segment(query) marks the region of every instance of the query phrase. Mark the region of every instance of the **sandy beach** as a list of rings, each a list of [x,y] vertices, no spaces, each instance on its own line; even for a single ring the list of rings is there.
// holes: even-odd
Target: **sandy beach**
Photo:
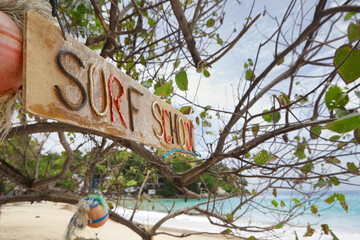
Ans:
[[[0,220],[0,240],[21,240],[25,239],[30,240],[57,240],[62,239],[67,225],[69,222],[74,212],[73,207],[65,204],[48,202],[49,203],[37,203],[33,204],[27,203],[21,203],[17,205],[13,204],[7,204],[2,206]],[[109,220],[103,227],[96,229],[87,227],[76,235],[85,239],[96,239],[96,233],[99,240],[116,240],[120,239],[133,240],[141,240],[140,237],[128,228],[113,221]],[[191,240],[213,240],[230,239],[228,237],[217,235],[195,235],[184,239]],[[165,235],[154,236],[154,240],[167,240],[180,239]],[[171,229],[161,229],[164,231],[170,232],[174,234],[180,234],[187,231],[182,231]]]

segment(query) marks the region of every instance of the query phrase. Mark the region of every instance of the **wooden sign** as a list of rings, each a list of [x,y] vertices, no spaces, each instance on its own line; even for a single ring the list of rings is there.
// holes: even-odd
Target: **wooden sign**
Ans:
[[[28,11],[24,32],[24,82],[23,97],[26,111],[34,115],[98,131],[166,150],[177,149],[195,152],[193,137],[193,123],[177,110],[166,103],[96,53],[77,41],[68,34],[64,40],[60,29],[34,12]]]

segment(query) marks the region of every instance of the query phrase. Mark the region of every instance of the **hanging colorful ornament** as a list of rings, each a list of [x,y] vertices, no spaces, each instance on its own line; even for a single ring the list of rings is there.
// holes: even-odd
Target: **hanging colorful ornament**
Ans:
[[[65,235],[65,240],[72,240],[77,230],[81,230],[88,226],[92,228],[98,228],[104,225],[108,219],[110,211],[107,203],[101,194],[95,194],[93,195],[89,195],[88,198],[82,199],[79,202],[77,206],[77,212],[74,214],[69,223]]]

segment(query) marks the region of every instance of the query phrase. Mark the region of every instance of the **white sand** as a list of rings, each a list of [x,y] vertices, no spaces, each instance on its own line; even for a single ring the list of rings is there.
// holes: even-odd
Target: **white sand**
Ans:
[[[33,204],[27,203],[20,203],[19,205],[11,204],[3,205],[1,209],[0,224],[0,240],[61,240],[68,224],[74,212],[73,210],[73,206],[57,203],[37,203]],[[96,232],[99,240],[117,240],[121,239],[128,240],[141,240],[141,237],[128,228],[111,220],[109,220],[103,227],[96,229],[87,227],[77,235],[85,238],[86,239],[96,239]],[[205,235],[196,235],[184,239],[192,240],[230,239],[223,236]],[[154,240],[167,240],[180,239],[164,235],[154,236]],[[163,229],[161,231],[169,231],[174,234],[180,234],[184,232],[182,231]]]

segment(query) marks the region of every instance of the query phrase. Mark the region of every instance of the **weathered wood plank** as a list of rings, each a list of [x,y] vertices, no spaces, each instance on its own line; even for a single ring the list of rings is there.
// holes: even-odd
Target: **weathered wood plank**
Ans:
[[[31,114],[54,120],[103,132],[123,138],[133,140],[151,146],[168,150],[179,149],[194,151],[192,123],[180,112],[163,101],[96,53],[67,34],[67,40],[63,39],[60,29],[32,11],[28,11],[24,33],[24,103],[26,111]],[[55,85],[59,88],[64,96],[63,100]],[[173,141],[169,141],[173,135]]]

